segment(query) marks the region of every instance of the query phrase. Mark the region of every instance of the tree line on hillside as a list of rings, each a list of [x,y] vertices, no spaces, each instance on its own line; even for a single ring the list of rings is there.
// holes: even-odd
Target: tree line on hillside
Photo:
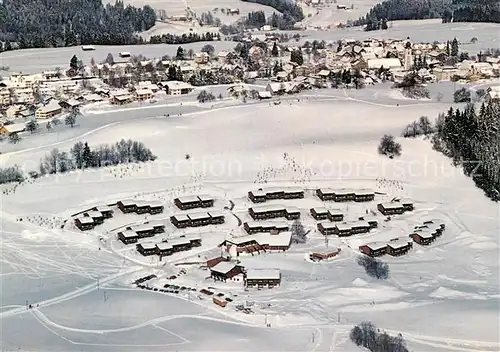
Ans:
[[[101,0],[68,0],[64,1],[42,0],[4,0],[0,5],[0,41],[4,41],[3,50],[12,50],[11,42],[16,42],[20,48],[59,47],[90,44],[103,45],[118,45],[142,43],[142,38],[135,33],[150,29],[155,24],[156,18],[155,10],[147,5],[142,8],[137,8],[129,5],[124,7],[123,1],[118,1],[114,4],[103,5]]]
[[[466,175],[471,177],[479,188],[483,189],[486,195],[494,201],[500,201],[500,103],[488,102],[481,105],[478,110],[471,102],[462,110],[450,108],[447,113],[439,115],[434,128],[436,132],[432,138],[433,148],[452,158],[454,164],[462,167]]]
[[[364,26],[367,31],[383,29],[388,29],[387,22],[397,20],[411,20],[420,19],[441,18],[444,23],[451,22],[500,22],[500,2],[488,0],[388,0],[376,5],[364,16],[350,24],[357,26]]]
[[[465,174],[473,179],[477,187],[483,190],[488,197],[495,201],[500,201],[500,118],[500,103],[490,102],[482,103],[478,110],[473,103],[468,103],[463,110],[450,108],[446,114],[442,113],[438,117],[434,125],[424,116],[417,121],[409,124],[402,132],[403,137],[410,138],[421,136],[430,137],[434,149],[451,158],[454,165],[462,167]],[[460,90],[460,94],[455,94],[454,101],[459,102],[471,102],[470,91]],[[476,91],[476,99],[483,99],[486,93],[485,91]],[[466,99],[461,99],[464,95]]]
[[[278,11],[286,18],[290,17],[296,21],[300,21],[304,19],[304,15],[301,7],[297,5],[294,1],[282,0],[241,0],[245,2],[255,3],[272,7]]]
[[[156,156],[141,142],[123,139],[113,145],[107,144],[100,145],[94,149],[91,149],[87,142],[80,142],[75,143],[69,152],[60,151],[56,147],[41,160],[39,170],[41,175],[49,174],[62,173],[77,169],[96,168],[114,165],[132,163],[151,161],[155,160]]]

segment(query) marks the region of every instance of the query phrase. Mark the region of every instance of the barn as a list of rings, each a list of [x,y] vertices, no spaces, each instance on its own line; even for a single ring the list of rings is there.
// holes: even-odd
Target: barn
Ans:
[[[210,217],[210,224],[222,224],[225,222],[225,218],[222,212],[214,210],[208,212],[208,216]]]
[[[125,230],[123,231],[118,233],[118,239],[123,243],[127,245],[128,244],[137,243],[139,237],[136,232],[135,232],[131,230]]]
[[[216,281],[221,281],[225,282],[229,280],[238,275],[243,273],[243,268],[240,266],[233,264],[235,263],[225,261],[221,261],[221,262],[214,266],[210,269],[211,273],[211,277]]]
[[[281,284],[281,274],[279,269],[248,269],[245,275],[245,287],[266,287],[270,288],[278,286]]]
[[[344,217],[344,215],[342,211],[338,209],[330,209],[329,208],[327,217],[331,222],[343,221]]]
[[[156,244],[150,243],[140,243],[136,245],[137,251],[140,253],[144,256],[148,256],[157,254],[157,249]]]
[[[387,244],[382,242],[374,242],[372,243],[366,244],[359,247],[359,250],[363,253],[371,257],[377,257],[386,254],[387,248]]]
[[[377,209],[384,215],[390,215],[403,214],[406,210],[402,204],[398,202],[393,202],[389,203],[380,203],[377,205]]]
[[[117,202],[117,204],[118,208],[124,213],[131,213],[136,211],[136,201],[130,200],[121,200]]]
[[[313,218],[317,220],[324,220],[328,219],[329,213],[328,209],[327,209],[323,207],[315,207],[310,209],[310,213]]]
[[[81,217],[75,218],[74,222],[77,228],[81,230],[81,231],[85,231],[93,229],[95,224],[94,225],[94,220],[90,217],[82,216],[84,217]]]
[[[354,196],[354,200],[357,202],[364,202],[373,201],[375,197],[375,193],[373,191],[369,190],[356,190]]]
[[[174,215],[170,217],[170,220],[173,225],[178,228],[185,228],[190,226],[190,219],[187,215],[183,214],[177,214],[179,215]]]
[[[109,206],[105,205],[99,205],[101,206],[97,206],[92,209],[93,211],[97,211],[101,213],[105,219],[114,217],[113,216],[113,211]]]
[[[337,229],[336,225],[330,222],[319,222],[317,226],[319,232],[326,236],[327,235],[332,235],[337,234]]]
[[[396,240],[391,240],[387,245],[387,251],[386,249],[387,254],[394,256],[398,256],[406,254],[412,247],[412,241],[409,241],[405,239],[394,239]]]

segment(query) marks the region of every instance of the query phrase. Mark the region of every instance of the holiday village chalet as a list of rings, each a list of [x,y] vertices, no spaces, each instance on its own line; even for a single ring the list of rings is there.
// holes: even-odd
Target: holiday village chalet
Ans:
[[[269,233],[274,231],[280,233],[278,232],[288,231],[290,226],[285,222],[272,222],[256,221],[244,222],[243,227],[248,234],[258,233],[263,232],[267,232]]]
[[[213,197],[206,195],[201,195],[197,196],[187,196],[181,197],[174,199],[174,203],[179,209],[184,210],[192,209],[197,208],[204,208],[213,207],[215,199]]]
[[[171,216],[170,220],[173,225],[178,228],[195,227],[211,225],[221,224],[225,222],[225,217],[220,211],[214,210],[214,211],[194,213],[183,214],[179,214]]]
[[[248,209],[249,215],[255,220],[263,220],[281,217],[285,217],[288,220],[294,220],[300,218],[300,210],[296,208],[292,207],[287,207],[279,205],[271,205],[267,206],[252,207]]]
[[[313,218],[317,220],[325,220],[327,219],[331,221],[343,221],[344,215],[342,211],[338,209],[327,209],[323,207],[315,207],[310,209],[310,213]]]
[[[414,210],[414,206],[412,202],[408,200],[397,200],[399,201],[395,201],[388,203],[380,203],[377,205],[377,209],[384,215],[398,215],[402,214],[407,211],[412,211]]]
[[[360,221],[348,222],[350,223],[344,222],[340,223],[322,222],[318,223],[317,227],[319,232],[326,236],[329,235],[336,235],[340,237],[345,237],[357,234],[364,233],[368,233],[372,227],[371,227],[369,223],[365,221],[359,220]]]
[[[152,214],[156,214],[163,213],[164,208],[162,204],[158,202],[154,201],[148,202],[136,200],[121,200],[117,202],[118,208],[124,213],[132,213],[143,214],[147,213]]]
[[[248,191],[248,198],[254,203],[260,203],[264,202],[268,200],[279,199],[297,199],[304,198],[304,190],[300,189],[291,188],[286,190],[280,189],[265,189],[267,190],[260,189],[253,191]]]
[[[375,193],[371,191],[367,190],[352,190],[346,189],[336,190],[329,188],[321,188],[316,190],[316,194],[321,200],[326,201],[345,202],[349,201],[362,202],[373,201],[375,197]]]

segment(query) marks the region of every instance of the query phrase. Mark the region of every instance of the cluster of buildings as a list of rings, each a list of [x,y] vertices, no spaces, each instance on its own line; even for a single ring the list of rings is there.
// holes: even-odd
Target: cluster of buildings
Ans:
[[[422,245],[428,245],[434,241],[437,237],[441,236],[445,228],[445,224],[439,220],[430,220],[424,221],[423,225],[417,226],[413,232],[408,236],[410,237],[405,239],[399,238],[393,239],[388,242],[373,242],[359,246],[359,249],[362,253],[372,257],[376,257],[388,254],[392,256],[398,256],[403,255],[409,252],[413,246],[413,242]]]
[[[96,226],[104,223],[105,219],[113,218],[113,210],[107,205],[100,205],[76,215],[74,218],[74,223],[76,227],[82,231],[86,231],[91,230]]]

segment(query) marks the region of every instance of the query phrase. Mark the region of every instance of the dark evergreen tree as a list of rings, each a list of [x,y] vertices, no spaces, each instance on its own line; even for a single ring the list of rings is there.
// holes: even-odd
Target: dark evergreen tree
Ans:
[[[291,62],[295,62],[298,65],[303,65],[304,61],[302,53],[303,52],[299,49],[291,52],[290,60]]]
[[[87,142],[85,142],[84,145],[82,153],[82,168],[88,168],[93,166],[93,162],[92,153],[89,146]]]
[[[279,52],[278,47],[276,42],[274,42],[273,45],[271,52],[271,54],[273,57],[277,57],[279,54]]]
[[[76,71],[78,68],[78,59],[76,55],[73,55],[70,61],[70,68]]]
[[[451,48],[450,55],[453,57],[457,57],[459,52],[458,40],[455,38],[454,38],[451,44]]]

